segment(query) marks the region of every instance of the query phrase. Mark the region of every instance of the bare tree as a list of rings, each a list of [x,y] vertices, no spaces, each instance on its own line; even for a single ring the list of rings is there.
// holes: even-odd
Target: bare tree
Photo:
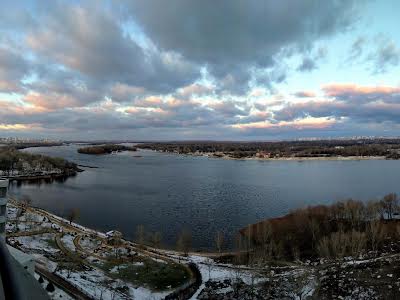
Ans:
[[[191,248],[192,238],[190,231],[184,229],[180,234],[177,241],[177,246],[179,251],[183,252],[186,257]]]
[[[73,224],[71,223],[77,221],[77,220],[79,217],[79,209],[75,208],[71,209],[67,214],[67,218],[70,224]]]
[[[320,232],[320,224],[314,219],[316,218],[310,218],[308,224],[308,229],[310,230],[312,238],[312,249],[316,249],[315,248]]]
[[[375,251],[379,248],[380,244],[384,238],[384,232],[380,221],[378,220],[371,220],[370,222],[369,220],[366,230],[367,236],[372,250]]]
[[[213,261],[212,259],[208,257],[207,259],[206,257],[205,263],[207,267],[208,271],[208,276],[209,274],[208,280],[211,280],[211,273],[213,265]]]
[[[261,242],[263,249],[263,257],[264,261],[267,261],[271,259],[273,252],[273,242],[272,237],[273,239],[273,233],[272,226],[270,222],[265,222],[262,224],[261,235]]]
[[[236,264],[242,264],[244,259],[243,258],[244,247],[243,246],[243,238],[241,234],[239,233],[236,237],[236,253],[234,259]]]
[[[154,234],[153,232],[151,239],[152,237],[152,243],[154,248],[160,248],[161,246],[161,244],[162,236],[160,232],[155,232]]]
[[[24,210],[26,210],[30,208],[32,203],[32,199],[28,196],[27,195],[23,195],[22,197],[21,195],[20,201],[21,205]]]
[[[145,229],[143,225],[138,225],[136,228],[136,241],[140,247],[143,247],[145,242]]]
[[[381,202],[384,209],[386,213],[389,220],[392,220],[394,212],[397,210],[398,206],[398,201],[397,196],[395,193],[391,193],[391,194],[386,195]]]
[[[298,276],[293,280],[292,285],[292,291],[289,295],[290,298],[293,299],[299,300],[308,299],[308,298],[313,290],[313,285],[309,283],[311,282],[309,281],[314,280],[310,278],[310,273],[304,270],[302,271],[304,272],[300,272]]]
[[[19,231],[19,227],[20,219],[23,214],[23,210],[21,208],[17,208],[15,222],[15,231],[17,232]]]
[[[216,234],[216,235],[215,239],[216,247],[219,253],[221,253],[224,241],[224,236],[222,232],[220,231],[219,230]]]

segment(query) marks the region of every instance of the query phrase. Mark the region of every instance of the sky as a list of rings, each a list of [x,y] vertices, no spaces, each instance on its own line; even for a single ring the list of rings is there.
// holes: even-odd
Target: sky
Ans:
[[[315,137],[323,138],[361,136],[400,136],[400,0],[297,0],[218,0],[184,0],[28,1],[2,0],[0,12],[0,137],[42,138],[91,140],[106,139],[146,140],[270,140]]]

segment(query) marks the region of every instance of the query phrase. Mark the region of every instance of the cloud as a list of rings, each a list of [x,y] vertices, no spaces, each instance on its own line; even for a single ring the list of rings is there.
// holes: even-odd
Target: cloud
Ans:
[[[274,118],[279,121],[285,121],[289,122],[310,117],[317,118],[328,118],[337,120],[341,120],[345,119],[354,124],[380,124],[385,123],[400,124],[400,88],[387,86],[360,86],[353,84],[332,84],[323,87],[327,98],[288,104],[278,110],[274,111]]]
[[[246,86],[252,75],[251,69],[265,69],[275,65],[274,57],[281,53],[283,49],[293,48],[298,50],[310,48],[314,41],[344,30],[352,23],[359,9],[360,1],[291,1],[287,0],[279,1],[263,1],[251,0],[246,2],[225,0],[221,1],[206,0],[197,2],[182,0],[170,0],[167,7],[162,0],[153,1],[138,0],[129,2],[130,12],[144,32],[160,49],[177,52],[190,61],[200,64],[205,64],[211,74],[220,80],[229,81],[235,83],[230,87]]]
[[[302,63],[298,66],[297,70],[300,71],[304,72],[307,71],[309,72],[317,68],[317,66],[315,62],[312,58],[308,57],[304,57],[306,58],[303,58]]]
[[[330,84],[323,86],[322,90],[324,91],[326,95],[330,97],[334,97],[338,99],[348,101],[350,100],[360,102],[369,102],[379,100],[383,100],[391,102],[399,100],[400,91],[400,87],[384,86],[362,86],[354,84],[342,84]]]
[[[358,37],[353,43],[350,50],[350,54],[348,60],[350,62],[351,62],[356,59],[359,59],[363,54],[365,45],[367,41],[365,37]]]
[[[322,59],[326,57],[327,52],[326,48],[319,48],[317,52],[303,57],[301,64],[297,67],[297,70],[303,72],[310,72],[318,68],[317,62],[321,59]]]
[[[194,83],[187,86],[181,88],[178,92],[179,95],[185,98],[189,98],[193,96],[202,96],[208,94],[212,94],[214,87],[212,86],[207,86],[202,84]]]
[[[29,74],[31,68],[30,63],[23,58],[20,54],[14,52],[9,49],[0,47],[0,92],[5,93],[15,93],[19,92],[23,89],[21,81],[23,78]]]
[[[212,108],[212,110],[227,117],[232,117],[240,115],[241,116],[248,115],[249,111],[249,107],[239,107],[240,103],[236,103],[233,101],[226,101],[222,102],[218,102],[212,103],[207,106],[208,107]]]
[[[289,75],[296,71],[294,86],[302,86],[301,72],[315,71],[326,57],[331,37],[349,30],[358,17],[364,1],[346,0],[329,1],[251,0],[247,1],[213,0],[198,1],[170,0],[166,6],[163,0],[113,1],[101,4],[90,1],[72,1],[57,0],[23,4],[5,1],[0,16],[0,132],[30,131],[91,137],[109,134],[125,137],[140,131],[145,137],[162,135],[176,138],[198,134],[216,136],[221,133],[241,137],[266,134],[293,133],[331,132],[373,124],[395,128],[398,123],[400,88],[395,86],[362,86],[351,83],[339,83],[322,86],[321,90],[308,90],[307,86],[295,93],[285,94],[285,85],[291,86]],[[395,41],[382,37],[371,47],[372,40],[361,36],[351,44],[350,57],[373,66],[374,72],[384,72],[399,64],[399,48]]]
[[[117,18],[112,14],[104,10],[101,5],[89,6],[68,4],[64,2],[57,1],[50,3],[42,4],[42,9],[38,26],[30,29],[26,37],[26,42],[32,51],[41,56],[41,58],[64,66],[83,75],[97,80],[99,84],[106,84],[118,82],[122,84],[137,86],[156,91],[171,91],[181,86],[186,85],[198,77],[200,73],[198,67],[185,61],[179,53],[168,51],[160,52],[155,49],[144,49],[135,40],[124,34]]]
[[[294,94],[296,97],[303,98],[312,98],[316,96],[316,94],[314,92],[310,91],[299,91]]]
[[[299,130],[310,129],[324,129],[329,127],[336,123],[335,119],[331,119],[324,117],[317,118],[311,117],[306,117],[308,118],[299,119],[291,121],[282,121],[273,123],[269,121],[253,122],[254,123],[238,124],[232,125],[233,128],[244,130],[252,130],[256,129],[269,130],[283,129],[286,130],[290,129],[291,130],[295,129]]]
[[[392,40],[386,38],[380,37],[376,39],[379,46],[376,48],[375,52],[369,54],[368,59],[373,62],[374,66],[374,73],[383,73],[387,71],[391,67],[398,66],[400,62],[400,47]]]

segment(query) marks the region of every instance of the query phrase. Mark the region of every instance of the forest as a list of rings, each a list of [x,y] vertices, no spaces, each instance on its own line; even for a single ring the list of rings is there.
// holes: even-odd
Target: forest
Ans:
[[[134,151],[138,150],[134,147],[121,145],[113,144],[106,144],[104,145],[96,145],[85,147],[79,148],[77,151],[82,154],[92,154],[96,155],[103,154],[109,154],[113,152],[130,151]]]
[[[243,251],[238,253],[247,253],[240,258],[245,261],[252,260],[317,260],[321,258],[336,259],[347,257],[357,257],[364,255],[378,256],[383,252],[399,248],[400,228],[400,222],[399,215],[400,209],[397,195],[392,193],[385,196],[379,200],[364,202],[352,199],[337,202],[331,205],[321,205],[298,209],[285,216],[266,220],[246,227],[241,230],[237,240],[237,248]]]

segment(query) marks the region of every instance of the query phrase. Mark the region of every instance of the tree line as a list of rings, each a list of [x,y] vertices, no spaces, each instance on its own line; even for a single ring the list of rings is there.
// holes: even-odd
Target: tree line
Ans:
[[[322,205],[298,209],[283,217],[271,219],[256,224],[250,225],[240,231],[238,238],[237,245],[240,261],[250,262],[249,260],[265,261],[276,260],[297,260],[326,258],[335,259],[350,256],[354,257],[368,253],[376,255],[387,249],[391,242],[400,238],[400,221],[397,217],[400,211],[398,198],[396,194],[389,194],[378,200],[365,203],[361,201],[350,199],[329,205]]]
[[[128,151],[137,151],[136,147],[127,146],[114,144],[106,144],[104,145],[97,145],[79,148],[76,152],[83,154],[96,154],[94,155],[101,154],[109,154],[113,152]]]
[[[308,141],[291,141],[269,142],[228,142],[206,141],[170,142],[144,143],[138,145],[138,147],[148,149],[166,152],[174,152],[183,154],[202,153],[221,153],[235,158],[252,157],[261,152],[268,153],[270,157],[329,157],[342,156],[346,157],[351,156],[381,156],[393,159],[400,159],[400,139],[362,139],[360,140],[330,140]]]

